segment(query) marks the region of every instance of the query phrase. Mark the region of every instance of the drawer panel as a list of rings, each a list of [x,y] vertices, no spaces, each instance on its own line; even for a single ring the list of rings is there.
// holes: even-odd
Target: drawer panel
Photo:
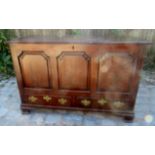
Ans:
[[[88,108],[89,110],[89,108],[92,109],[110,109],[109,101],[108,103],[105,99],[101,98],[87,97],[87,96],[85,97],[77,97],[74,105],[76,107]]]
[[[25,95],[24,99],[24,103],[25,102],[29,104],[42,105],[48,105],[59,107],[66,107],[90,109],[106,110],[115,111],[121,111],[130,109],[130,105],[128,99],[119,99],[119,100],[116,98],[111,99],[111,100],[106,98],[106,97],[102,95],[102,96],[91,97],[89,96],[77,96],[73,98],[69,96],[60,95],[58,96],[49,95],[45,94],[46,95]]]
[[[56,103],[56,97],[48,95],[25,95],[24,98],[24,102],[31,104],[45,104],[45,105],[47,104],[50,105],[48,104],[52,105]]]
[[[129,101],[127,100],[121,100],[115,99],[111,100],[107,99],[104,97],[103,96],[99,97],[91,97],[85,96],[87,97],[76,97],[74,105],[76,107],[84,108],[93,109],[113,110],[111,111],[116,110],[125,110],[129,108]]]
[[[24,101],[27,103],[32,104],[41,104],[45,105],[58,106],[70,106],[71,104],[71,97],[62,96],[58,96],[44,95],[27,95],[24,97]]]
[[[115,99],[113,100],[109,100],[105,98],[101,97],[103,98],[100,98],[96,99],[94,104],[94,108],[101,109],[109,110],[114,111],[121,111],[128,110],[129,108],[129,101],[125,100],[119,100]]]

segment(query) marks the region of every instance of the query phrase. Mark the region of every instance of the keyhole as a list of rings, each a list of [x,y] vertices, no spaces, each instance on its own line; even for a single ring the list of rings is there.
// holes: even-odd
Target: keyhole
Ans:
[[[75,48],[73,44],[72,48],[74,51]]]

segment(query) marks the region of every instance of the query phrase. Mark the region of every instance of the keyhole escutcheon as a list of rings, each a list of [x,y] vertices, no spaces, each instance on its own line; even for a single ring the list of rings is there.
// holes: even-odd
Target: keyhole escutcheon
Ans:
[[[73,44],[72,49],[73,51],[75,48]]]

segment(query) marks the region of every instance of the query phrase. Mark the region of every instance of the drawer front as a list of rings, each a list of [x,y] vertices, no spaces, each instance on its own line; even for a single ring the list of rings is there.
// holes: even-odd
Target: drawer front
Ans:
[[[122,99],[118,100],[117,98],[112,100],[108,99],[104,96],[93,97],[87,96],[78,96],[73,99],[72,97],[60,95],[61,96],[43,95],[26,95],[24,98],[24,102],[29,103],[27,104],[40,105],[62,107],[83,108],[86,109],[94,109],[112,111],[122,111],[127,110],[130,108],[129,103],[129,101],[124,99],[124,100]]]
[[[76,107],[84,108],[93,109],[105,110],[109,111],[107,110],[114,111],[118,111],[127,110],[129,107],[129,102],[126,100],[121,100],[115,99],[111,100],[107,99],[106,98],[102,96],[103,97],[77,97],[74,105]]]
[[[110,105],[108,101],[103,98],[97,98],[89,97],[85,96],[87,97],[77,97],[75,102],[74,106],[82,108],[86,108],[90,109],[88,108],[93,109],[110,109]]]
[[[49,105],[52,105],[56,103],[56,97],[55,97],[48,95],[27,95],[24,97],[24,101],[30,104],[42,104],[47,105],[45,104]]]
[[[71,104],[71,97],[62,96],[58,96],[44,95],[28,95],[30,96],[26,96],[24,97],[24,101],[25,101],[30,104],[39,104],[44,105],[59,106],[70,106]]]

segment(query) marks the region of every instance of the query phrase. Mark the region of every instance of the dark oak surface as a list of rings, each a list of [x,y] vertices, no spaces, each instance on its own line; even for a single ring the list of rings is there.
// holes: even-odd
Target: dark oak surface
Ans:
[[[128,119],[133,118],[134,114],[134,108],[139,82],[140,74],[143,64],[143,58],[146,45],[150,44],[150,42],[143,41],[126,42],[108,41],[104,41],[103,38],[94,39],[88,38],[83,39],[79,37],[74,38],[56,39],[32,37],[29,38],[17,39],[10,42],[10,47],[15,70],[22,103],[21,107],[23,111],[30,110],[38,108],[53,109],[57,108],[60,109],[83,110],[102,111],[108,111],[114,114],[121,115]]]
[[[129,40],[124,41],[123,39],[121,40],[115,41],[117,40],[108,40],[101,37],[92,37],[76,36],[67,36],[59,38],[57,37],[51,37],[37,36],[33,37],[35,36],[31,37],[25,37],[19,38],[9,41],[10,45],[12,43],[42,43],[40,44],[45,43],[52,43],[56,44],[69,43],[86,44],[144,44],[142,45],[147,44],[152,44],[152,42],[150,41],[143,40],[139,40],[135,39]]]

